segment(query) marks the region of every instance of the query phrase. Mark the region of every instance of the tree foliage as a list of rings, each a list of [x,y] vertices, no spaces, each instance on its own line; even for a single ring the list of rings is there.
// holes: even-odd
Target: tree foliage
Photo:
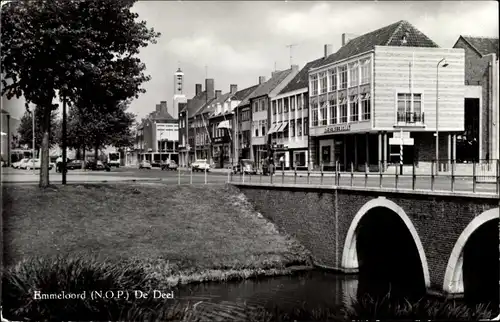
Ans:
[[[3,93],[9,98],[24,96],[27,102],[35,104],[42,114],[42,169],[40,179],[40,186],[48,186],[48,156],[50,119],[52,111],[57,109],[58,105],[53,103],[57,93],[71,105],[75,105],[78,100],[83,100],[89,108],[95,108],[104,114],[117,105],[113,103],[136,97],[145,91],[140,85],[149,80],[149,76],[144,74],[145,66],[136,56],[141,48],[155,42],[159,34],[147,27],[145,21],[137,21],[138,15],[130,10],[136,0],[50,0],[18,0],[6,4],[2,7],[1,24],[1,56]]]
[[[32,113],[26,111],[20,120],[18,131],[18,145],[27,145],[31,148],[32,147],[33,131],[32,117]],[[49,143],[50,147],[60,143],[60,121],[57,117],[57,111],[53,111],[51,115],[51,125],[50,130]],[[40,149],[42,141],[43,133],[42,124],[41,124],[43,117],[42,113],[37,109],[35,112],[35,148],[36,150]]]

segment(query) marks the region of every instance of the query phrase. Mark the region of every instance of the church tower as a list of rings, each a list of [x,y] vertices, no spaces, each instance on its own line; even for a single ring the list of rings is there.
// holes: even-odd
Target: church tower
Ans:
[[[173,107],[172,116],[177,119],[178,119],[179,107],[179,103],[183,103],[187,102],[186,96],[185,96],[183,92],[184,78],[184,74],[180,68],[180,66],[177,71],[174,74],[174,88]]]

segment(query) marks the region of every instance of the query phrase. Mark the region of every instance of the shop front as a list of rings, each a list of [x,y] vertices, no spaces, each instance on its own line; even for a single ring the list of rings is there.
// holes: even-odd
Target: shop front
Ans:
[[[213,138],[212,143],[213,143],[212,152],[212,158],[215,168],[225,168],[234,163],[233,157],[231,151],[231,140],[229,136],[225,134],[225,136]]]

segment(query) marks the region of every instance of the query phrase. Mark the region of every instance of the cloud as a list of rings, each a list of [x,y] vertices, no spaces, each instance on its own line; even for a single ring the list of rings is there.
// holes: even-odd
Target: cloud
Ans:
[[[180,38],[175,38],[169,41],[166,47],[167,51],[177,56],[182,61],[188,61],[192,64],[201,67],[207,65],[221,70],[240,71],[247,71],[265,68],[269,64],[263,53],[253,50],[238,50],[228,44],[223,43],[211,36],[200,36],[195,36]]]
[[[356,29],[363,28],[364,23],[360,25],[360,21],[368,21],[372,24],[378,24],[372,20],[376,17],[374,6],[367,4],[361,6],[354,3],[349,3],[347,7],[345,3],[317,3],[305,11],[285,12],[282,10],[271,11],[267,19],[267,23],[271,32],[279,36],[290,37],[300,40],[322,39],[334,33],[352,32],[356,32]]]

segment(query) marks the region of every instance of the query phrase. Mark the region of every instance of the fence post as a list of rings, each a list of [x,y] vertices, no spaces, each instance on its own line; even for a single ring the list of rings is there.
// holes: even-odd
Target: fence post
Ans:
[[[433,160],[431,163],[431,191],[434,191],[434,185],[435,175],[434,173],[436,169],[437,171],[437,167],[435,170],[436,164],[437,163]]]
[[[416,169],[415,160],[412,165],[412,190],[415,190],[416,182]]]
[[[398,168],[399,167],[395,166],[396,171],[395,172],[395,188],[397,191],[398,187],[398,183],[399,175]]]
[[[472,176],[473,184],[473,193],[477,192],[476,191],[476,163],[477,162],[473,161],[473,172]]]
[[[205,166],[205,172],[204,170],[205,173],[204,174],[205,184],[207,184],[207,169]]]
[[[323,171],[324,165],[325,164],[321,163],[321,169],[320,167],[321,175],[320,184],[323,185],[323,174],[324,176]]]
[[[242,176],[242,181],[244,184],[245,180],[245,174],[243,170],[241,170]]]
[[[339,164],[337,160],[335,163],[335,177],[334,182],[337,187],[339,185],[338,181],[339,169]]]
[[[178,166],[177,170],[178,174],[178,185],[180,185],[180,169]]]
[[[190,185],[192,185],[193,170],[192,166],[190,169]]]
[[[298,183],[297,182],[297,166],[295,162],[294,169],[294,184]]]
[[[232,172],[232,168],[230,172],[228,172],[228,183],[231,181],[230,176]]]
[[[307,170],[307,184],[310,184],[310,163]]]
[[[353,185],[354,172],[353,169],[353,162],[351,162],[351,166],[350,173],[351,177],[350,184],[352,188]]]
[[[284,184],[284,180],[285,174],[284,169],[284,165],[282,162],[282,185]]]
[[[455,161],[453,160],[451,160],[451,191],[454,192],[455,184]]]
[[[365,187],[367,187],[368,175],[369,166],[367,162],[365,162]]]
[[[270,179],[270,183],[273,184],[273,178],[274,166],[273,166],[268,169],[270,170],[269,173]],[[272,168],[272,172],[271,170]]]
[[[259,183],[262,184],[262,176],[263,174],[262,169],[259,174],[260,175],[259,179]]]
[[[380,160],[379,163],[379,188],[382,188],[383,175],[382,168],[383,164]]]

